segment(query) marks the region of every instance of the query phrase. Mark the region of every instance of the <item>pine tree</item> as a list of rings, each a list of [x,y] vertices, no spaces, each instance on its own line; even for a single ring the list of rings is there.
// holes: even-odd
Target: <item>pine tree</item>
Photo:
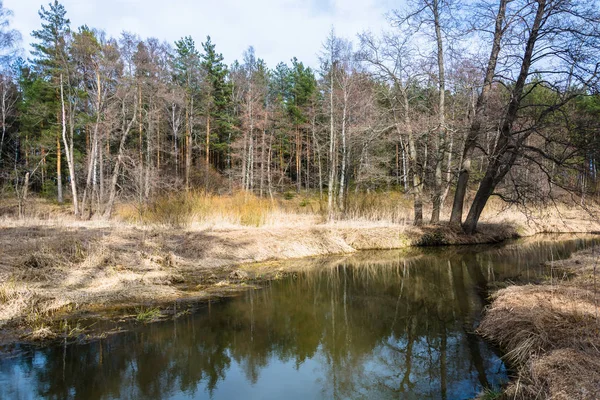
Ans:
[[[70,21],[66,16],[66,9],[56,0],[50,4],[47,10],[43,5],[38,13],[43,23],[41,29],[32,32],[32,37],[38,41],[32,44],[33,49],[32,53],[34,70],[38,77],[49,83],[54,89],[54,98],[44,100],[45,107],[52,111],[56,117],[55,122],[57,127],[63,123],[60,108],[60,77],[68,74],[67,65],[68,61],[67,42],[70,31]],[[56,149],[56,169],[57,199],[58,203],[63,203],[62,174],[61,139],[59,129],[54,129]]]
[[[207,166],[212,164],[221,170],[225,169],[225,161],[227,152],[231,142],[231,120],[230,115],[232,112],[232,85],[227,81],[228,73],[228,69],[226,65],[223,61],[223,56],[215,51],[215,44],[212,43],[210,36],[207,36],[206,42],[202,43],[203,50],[201,67],[204,74],[204,81],[205,85],[203,107],[206,120],[205,153],[205,162]],[[211,160],[211,146],[213,152]]]
[[[303,63],[293,58],[290,73],[291,87],[290,98],[287,104],[288,110],[292,125],[295,131],[296,181],[297,191],[300,191],[302,184],[302,156],[304,152],[304,148],[303,144],[308,121],[308,107],[316,89],[316,82],[312,69],[304,67]],[[307,161],[306,167],[307,175],[309,172],[309,166]],[[307,147],[306,151],[307,157],[310,152]]]
[[[184,89],[185,95],[185,139],[182,147],[184,151],[185,159],[185,178],[186,190],[190,190],[190,181],[192,161],[192,142],[194,123],[195,105],[199,90],[198,72],[200,65],[200,57],[195,45],[194,41],[189,35],[176,42],[176,48],[173,60],[174,80]]]

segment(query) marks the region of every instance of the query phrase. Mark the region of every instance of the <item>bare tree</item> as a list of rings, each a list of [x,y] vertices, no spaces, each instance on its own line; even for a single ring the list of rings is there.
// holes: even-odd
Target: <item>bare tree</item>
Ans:
[[[503,115],[495,145],[489,157],[488,165],[463,226],[466,233],[474,233],[485,205],[497,187],[527,150],[533,150],[528,146],[527,139],[550,117],[561,111],[565,105],[598,83],[600,64],[596,56],[600,48],[600,14],[593,4],[570,0],[538,0],[519,2],[513,4],[519,11],[515,14],[519,19],[518,37],[525,37],[526,41],[519,58],[520,62],[516,79],[511,86],[509,101]],[[556,94],[540,102],[532,97],[538,87],[543,87]],[[525,109],[536,109],[534,118],[521,119]],[[538,78],[533,81],[529,80],[533,73]],[[532,73],[532,66],[538,66]],[[533,98],[532,104],[527,102]]]
[[[384,33],[381,39],[377,39],[372,34],[364,33],[360,36],[361,48],[359,55],[359,59],[369,64],[371,73],[375,79],[386,84],[387,89],[385,93],[391,121],[397,132],[399,137],[405,136],[409,151],[408,162],[412,177],[411,186],[414,202],[414,224],[420,226],[423,222],[423,200],[422,163],[420,159],[417,138],[413,127],[412,110],[409,91],[411,86],[418,82],[419,75],[412,68],[408,61],[411,57],[411,44],[407,37],[401,38],[398,34]]]
[[[481,132],[484,121],[484,116],[487,106],[489,94],[491,90],[495,74],[503,36],[506,30],[505,16],[508,3],[513,0],[500,0],[497,13],[496,12],[491,50],[481,90],[479,93],[473,115],[471,125],[467,134],[464,144],[456,189],[453,204],[450,220],[450,224],[460,225],[462,220],[464,201],[468,186],[472,160],[471,161],[473,151],[476,146],[477,140]]]

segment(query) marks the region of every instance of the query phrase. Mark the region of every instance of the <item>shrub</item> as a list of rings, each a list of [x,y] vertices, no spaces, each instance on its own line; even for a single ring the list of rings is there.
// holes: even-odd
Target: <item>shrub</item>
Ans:
[[[448,241],[444,234],[438,230],[434,230],[436,231],[427,232],[422,235],[417,241],[416,246],[440,246],[447,245]]]

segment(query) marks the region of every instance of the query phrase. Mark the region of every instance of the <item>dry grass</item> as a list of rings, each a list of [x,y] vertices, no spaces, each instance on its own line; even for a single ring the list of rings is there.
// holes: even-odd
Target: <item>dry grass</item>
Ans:
[[[569,274],[575,274],[575,278],[564,281],[553,280],[553,284],[534,286],[514,286],[498,291],[478,330],[483,336],[500,345],[506,352],[506,357],[517,370],[517,377],[505,390],[506,399],[597,399],[600,392],[600,328],[599,297],[594,287],[590,287],[590,279],[581,273],[594,268],[590,264],[591,250],[579,253],[569,260],[560,261],[560,267],[563,272],[568,269]]]
[[[411,197],[405,194],[397,192],[372,192],[370,193],[351,193],[348,197],[344,212],[339,214],[338,218],[343,220],[362,221],[384,221],[389,223],[406,224],[410,224],[412,219],[412,201]]]
[[[202,192],[189,192],[191,193],[170,194],[156,199],[149,204],[141,208],[134,204],[123,204],[118,207],[116,215],[121,220],[131,223],[139,223],[180,228],[185,227],[202,228],[200,227],[229,228],[237,226],[252,227],[271,226],[275,227],[296,225],[310,223],[323,223],[326,219],[326,199],[321,199],[316,193],[304,193],[298,194],[290,192],[273,198],[261,198],[246,192],[237,192],[232,195],[218,195]],[[336,220],[358,222],[380,222],[388,224],[406,224],[410,222],[412,212],[410,196],[397,192],[373,193],[349,193],[344,210],[336,212]]]
[[[138,223],[179,228],[184,227],[216,227],[227,228],[239,226],[246,227],[258,227],[266,225],[272,226],[293,224],[295,220],[315,220],[319,218],[320,203],[317,199],[308,197],[288,200],[283,199],[273,200],[258,197],[250,193],[238,192],[232,195],[217,195],[201,192],[192,192],[188,193],[172,194],[156,199],[141,209],[134,204],[123,204],[118,207],[116,215],[118,219],[132,223]]]
[[[539,228],[532,228],[515,221],[519,214],[511,210],[487,214],[478,234],[469,237],[444,225],[415,228],[410,223],[410,200],[400,193],[351,194],[345,212],[332,222],[324,222],[324,205],[317,195],[289,193],[271,200],[243,193],[226,196],[218,196],[198,192],[167,196],[139,209],[131,204],[120,205],[113,220],[80,220],[67,216],[70,208],[32,199],[27,219],[0,217],[0,327],[10,324],[25,324],[29,331],[54,318],[91,308],[100,309],[117,305],[145,305],[149,302],[170,301],[183,298],[202,298],[210,295],[218,282],[224,282],[219,290],[236,290],[235,284],[230,284],[228,276],[233,266],[246,263],[335,254],[345,254],[368,249],[395,249],[418,245],[465,244],[497,242],[514,236],[537,233]],[[574,214],[569,228],[556,224],[571,233],[577,228],[600,231],[600,225],[581,225],[582,216]]]
[[[598,206],[592,205],[585,209],[578,203],[569,200],[550,205],[535,207],[525,210],[516,206],[509,207],[500,198],[492,197],[486,206],[480,220],[483,223],[498,224],[502,225],[509,224],[518,227],[522,236],[526,236],[541,233],[577,233],[596,232],[600,231],[600,212]]]
[[[124,223],[138,227],[169,227],[195,230],[202,229],[225,230],[250,227],[302,227],[326,222],[326,198],[320,198],[316,192],[288,192],[270,197],[261,198],[250,193],[241,191],[230,195],[217,195],[200,191],[167,194],[153,199],[148,204],[124,203],[116,205],[115,218],[109,221],[100,219],[92,221],[95,226],[119,226]],[[521,237],[541,233],[582,233],[600,230],[600,225],[597,218],[591,218],[590,212],[600,214],[598,207],[586,211],[570,199],[566,199],[564,203],[534,207],[528,210],[510,206],[494,196],[488,203],[481,217],[481,224],[500,226],[510,225],[518,230]],[[348,193],[344,211],[337,211],[334,223],[351,224],[412,225],[412,196],[398,192],[352,192]],[[16,202],[12,199],[1,198],[0,203],[0,226],[37,225],[62,223],[69,226],[90,226],[91,221],[80,221],[72,217],[70,204],[58,205],[51,201],[38,198],[29,198],[24,221],[16,219]],[[450,197],[441,213],[442,220],[450,218]],[[425,203],[424,214],[426,221],[431,211],[431,206]]]
[[[11,221],[0,228],[0,326],[15,324],[25,326],[29,331],[43,323],[88,309],[99,309],[121,305],[133,306],[185,298],[203,298],[210,295],[218,282],[226,282],[219,290],[235,290],[237,282],[229,285],[231,269],[239,264],[323,255],[344,254],[370,249],[396,249],[422,243],[423,236],[443,237],[445,244],[462,244],[502,240],[515,234],[509,227],[486,227],[484,232],[473,237],[467,237],[446,227],[429,227],[417,228],[401,224],[361,221],[338,221],[332,224],[298,223],[289,227],[264,226],[260,227],[233,226],[229,229],[197,229],[192,226],[185,229],[176,229],[148,226],[136,226],[112,221],[108,223],[100,221],[42,221],[24,221]]]

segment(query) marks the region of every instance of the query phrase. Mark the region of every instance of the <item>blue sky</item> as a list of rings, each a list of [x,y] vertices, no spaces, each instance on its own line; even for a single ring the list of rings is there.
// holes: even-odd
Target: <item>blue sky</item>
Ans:
[[[289,61],[293,56],[313,67],[318,66],[318,53],[332,25],[339,36],[355,39],[357,33],[366,30],[377,32],[388,26],[384,14],[397,7],[402,1],[381,0],[223,0],[61,0],[74,28],[84,24],[94,28],[102,29],[112,36],[118,36],[123,30],[139,34],[142,38],[153,37],[171,42],[190,34],[199,45],[209,34],[228,63],[241,58],[244,51],[250,45],[254,46],[257,56],[265,59],[269,66],[273,67],[280,61]],[[4,0],[4,6],[14,12],[12,26],[22,32],[24,48],[28,51],[31,31],[40,27],[38,12],[41,5],[47,5],[50,0]]]

